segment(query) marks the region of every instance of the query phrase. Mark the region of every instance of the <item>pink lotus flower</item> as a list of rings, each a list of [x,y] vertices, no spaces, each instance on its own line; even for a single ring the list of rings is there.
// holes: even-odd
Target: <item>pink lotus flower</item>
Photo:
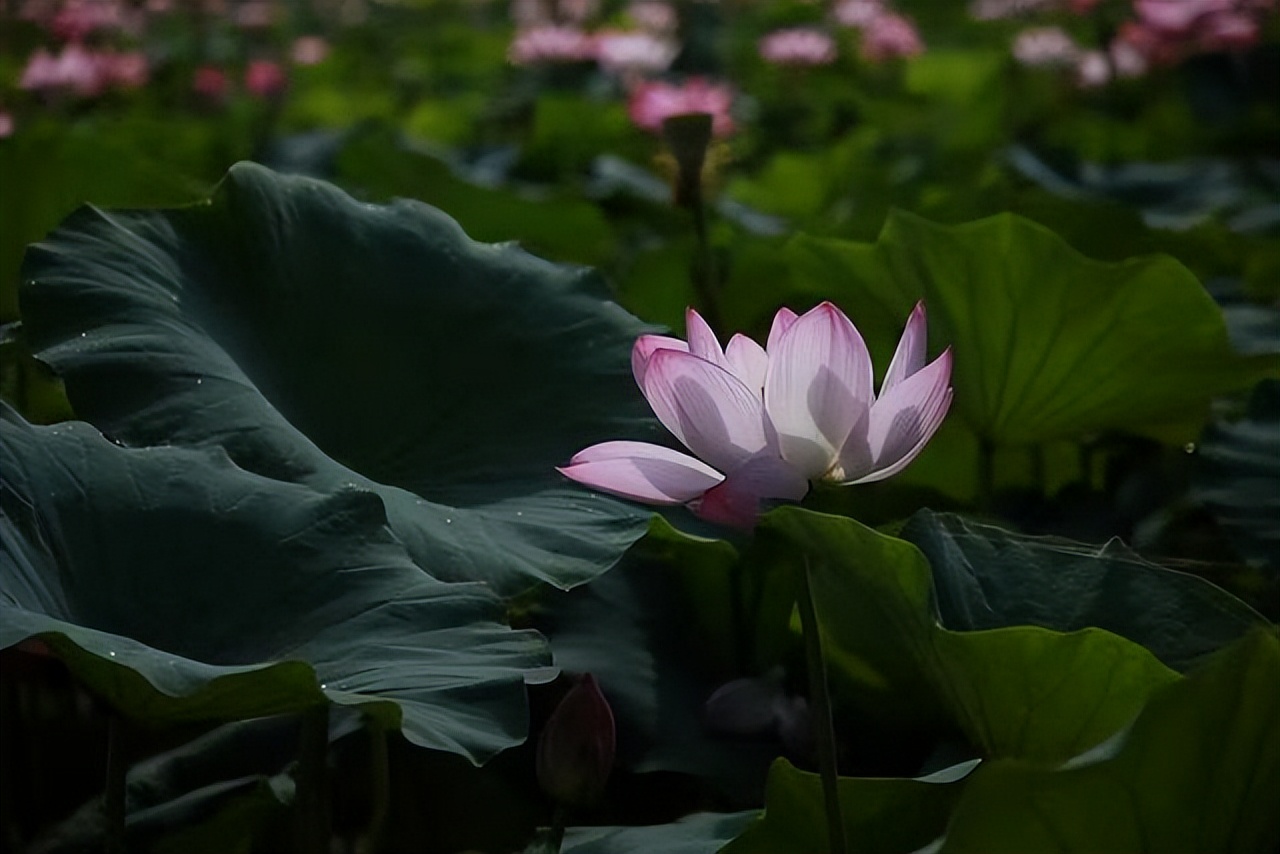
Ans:
[[[886,12],[883,0],[842,0],[833,8],[833,15],[836,21],[843,26],[860,28],[868,25],[874,20]]]
[[[132,52],[118,53],[112,52],[99,54],[100,71],[105,82],[123,89],[134,89],[144,87],[149,79],[150,70],[148,60],[142,52]]]
[[[678,28],[678,16],[674,6],[662,0],[634,0],[628,5],[626,13],[629,19],[642,29],[659,34],[671,34]]]
[[[712,115],[712,132],[715,137],[724,137],[734,132],[735,126],[730,112],[734,98],[733,89],[725,84],[717,84],[696,76],[680,84],[657,81],[644,81],[634,87],[629,97],[628,110],[631,119],[636,126],[652,133],[660,133],[665,120],[673,116],[696,113],[706,113]]]
[[[595,59],[595,44],[591,36],[576,26],[540,25],[518,30],[508,49],[507,58],[514,65],[530,65],[573,62]]]
[[[43,48],[38,49],[29,59],[19,82],[20,88],[40,92],[67,90],[83,97],[90,97],[101,93],[108,81],[104,73],[104,67],[98,56],[78,43],[73,43],[66,46],[59,55],[55,56]]]
[[[222,68],[212,65],[203,65],[196,69],[193,77],[192,86],[193,91],[203,97],[215,100],[225,97],[230,89],[230,78]]]
[[[677,55],[679,48],[672,40],[645,31],[629,31],[607,30],[596,33],[595,39],[595,55],[601,67],[609,71],[620,74],[661,72],[668,68]]]
[[[249,93],[260,98],[269,98],[280,94],[284,89],[287,83],[285,72],[279,64],[271,60],[263,59],[249,61],[246,67],[244,75],[244,86]]]
[[[302,66],[311,66],[319,64],[327,58],[330,48],[328,42],[323,37],[316,35],[307,35],[296,38],[291,48],[291,58],[294,64]]]
[[[1073,66],[1081,54],[1081,49],[1062,28],[1054,26],[1029,28],[1018,33],[1013,42],[1011,50],[1014,57],[1019,63],[1034,67]]]
[[[785,308],[776,313],[765,349],[745,336],[735,334],[723,351],[713,331],[692,308],[686,314],[689,342],[657,335],[641,335],[631,352],[634,377],[658,418],[697,458],[665,447],[634,441],[609,441],[581,450],[561,472],[581,484],[630,499],[657,505],[685,504],[703,519],[746,529],[753,526],[765,499],[800,500],[815,479],[850,484],[878,481],[901,471],[915,458],[939,426],[952,401],[950,349],[926,366],[926,314],[922,303],[912,312],[877,397],[874,392],[871,360],[863,340],[851,321],[834,305],[826,301],[800,317]]]
[[[12,136],[15,130],[15,123],[11,114],[0,109],[0,139],[6,138]]]
[[[836,42],[829,34],[814,28],[799,27],[778,30],[770,33],[763,37],[758,44],[759,53],[764,60],[772,64],[792,66],[814,66],[831,64],[836,58]]]
[[[892,13],[886,13],[877,17],[864,28],[860,47],[864,58],[871,62],[879,62],[898,57],[908,57],[918,55],[924,51],[925,46],[911,20],[904,16]]]

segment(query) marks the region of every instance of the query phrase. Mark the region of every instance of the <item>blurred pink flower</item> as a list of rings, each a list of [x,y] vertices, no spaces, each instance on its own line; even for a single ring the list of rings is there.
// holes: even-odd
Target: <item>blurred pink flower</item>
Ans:
[[[203,65],[196,69],[193,77],[192,86],[193,91],[203,97],[215,100],[221,99],[227,95],[230,89],[230,78],[223,68],[212,65]]]
[[[310,66],[319,64],[327,58],[330,48],[328,43],[323,37],[316,35],[306,35],[297,38],[293,43],[291,50],[291,59],[295,64],[303,66]]]
[[[1204,16],[1231,12],[1241,5],[1237,0],[1134,0],[1134,12],[1138,19],[1143,23],[1167,34],[1185,34]]]
[[[1053,26],[1029,28],[1017,33],[1011,48],[1012,54],[1019,63],[1033,67],[1048,66],[1074,66],[1082,50],[1062,28]]]
[[[883,0],[840,0],[833,9],[833,16],[837,23],[844,26],[860,28],[868,25],[879,16],[887,12]]]
[[[970,3],[969,10],[970,16],[978,20],[998,20],[1021,16],[1043,11],[1057,5],[1060,0],[974,0]]]
[[[894,58],[916,56],[926,49],[911,19],[895,13],[886,13],[876,18],[863,29],[860,47],[863,57],[870,62],[879,62]]]
[[[15,123],[11,114],[0,109],[0,139],[6,138],[12,136],[15,130]]]
[[[65,41],[80,41],[96,30],[120,28],[124,18],[122,5],[116,0],[67,0],[53,17],[50,28],[57,37]]]
[[[654,33],[665,34],[674,32],[678,27],[678,17],[675,7],[671,4],[662,0],[635,0],[628,5],[626,14],[636,26]]]
[[[60,54],[55,56],[43,48],[38,49],[29,59],[20,79],[19,88],[40,92],[68,91],[83,97],[90,97],[98,94],[104,89],[107,82],[103,73],[103,66],[97,55],[78,43],[71,43],[64,47]]]
[[[1112,75],[1111,63],[1106,53],[1099,50],[1090,50],[1080,55],[1076,67],[1076,78],[1078,85],[1082,88],[1098,88],[1110,82]]]
[[[118,53],[112,52],[98,54],[100,70],[104,83],[125,89],[135,89],[145,86],[149,78],[149,62],[143,53],[135,51],[133,52]]]
[[[256,59],[249,62],[245,68],[244,79],[245,89],[251,94],[260,98],[269,98],[279,95],[284,89],[287,83],[287,77],[282,67],[274,61],[265,59]]]
[[[246,0],[235,6],[232,16],[235,25],[244,29],[265,29],[270,27],[276,22],[277,10],[269,0]]]
[[[595,34],[595,54],[600,66],[614,73],[654,73],[666,70],[675,58],[680,48],[672,40],[644,31],[629,31],[607,30]]]
[[[507,59],[515,65],[530,65],[576,62],[595,59],[595,44],[593,38],[580,28],[556,25],[539,25],[518,30],[507,52]]]
[[[660,421],[698,458],[662,446],[630,441],[605,442],[580,451],[561,472],[579,483],[633,500],[660,505],[684,504],[705,520],[746,528],[754,526],[763,499],[800,500],[814,480],[851,484],[878,481],[901,471],[916,457],[940,425],[952,402],[950,349],[926,365],[926,316],[922,303],[912,311],[877,397],[869,353],[857,329],[837,307],[826,301],[800,317],[784,307],[775,316],[766,348],[739,334],[723,350],[710,326],[691,308],[685,315],[689,341],[654,335],[640,336],[632,351],[632,367],[636,380]]]
[[[560,20],[580,25],[585,23],[599,12],[600,6],[600,0],[558,0],[557,9]]]
[[[836,60],[836,42],[828,33],[814,28],[789,28],[775,31],[766,35],[759,41],[758,48],[761,57],[766,61],[777,65],[800,66],[813,66],[830,64]]]
[[[735,126],[730,112],[734,98],[734,91],[730,86],[695,77],[679,84],[660,81],[643,81],[634,86],[630,95],[628,109],[632,121],[640,128],[653,133],[660,133],[664,121],[673,116],[694,113],[709,113],[712,117],[712,131],[714,136],[723,137],[733,133]]]

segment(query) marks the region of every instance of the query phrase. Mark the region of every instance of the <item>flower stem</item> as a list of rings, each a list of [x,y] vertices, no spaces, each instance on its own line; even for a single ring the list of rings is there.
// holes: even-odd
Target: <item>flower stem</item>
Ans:
[[[329,850],[330,834],[327,771],[327,759],[329,720],[329,707],[326,703],[302,712],[294,807],[295,835],[294,841],[296,854],[323,854]]]
[[[838,793],[838,775],[834,726],[821,639],[811,590],[809,558],[805,555],[798,604],[807,660],[811,699],[813,704],[812,725],[819,766],[828,828],[829,851],[833,854],[846,854],[847,849]]]

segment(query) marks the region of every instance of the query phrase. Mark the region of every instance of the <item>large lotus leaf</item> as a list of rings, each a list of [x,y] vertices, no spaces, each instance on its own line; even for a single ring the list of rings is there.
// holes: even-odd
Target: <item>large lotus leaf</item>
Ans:
[[[513,631],[502,623],[502,603],[484,584],[438,582],[415,565],[388,529],[379,497],[355,487],[328,493],[239,470],[218,449],[121,448],[80,422],[33,428],[6,409],[0,424],[0,648],[39,635],[91,689],[132,717],[151,722],[244,718],[302,709],[326,702],[363,708],[419,744],[480,760],[525,738],[524,678],[547,662],[545,642],[535,632]]]
[[[1091,854],[1095,852],[1274,852],[1280,839],[1280,703],[1280,644],[1272,632],[1256,631],[1180,681],[1158,691],[1130,727],[1083,755],[1055,769],[1007,759],[986,763],[973,774],[958,804],[940,852]]]
[[[949,815],[963,788],[963,782],[979,762],[972,760],[921,778],[839,778],[838,792],[845,837],[851,850],[893,854],[909,854],[934,839],[945,829]],[[778,759],[770,770],[764,812],[743,834],[723,849],[724,854],[806,854],[829,850],[820,776],[797,769],[784,759]]]
[[[364,206],[327,184],[243,164],[232,168],[208,204],[170,211],[108,213],[84,207],[28,253],[20,296],[24,326],[34,351],[63,377],[76,413],[127,445],[221,445],[238,465],[255,472],[328,490],[350,483],[377,493],[385,502],[390,525],[417,563],[439,579],[487,581],[503,592],[518,591],[540,579],[568,587],[606,570],[642,532],[648,513],[569,484],[553,469],[585,445],[608,438],[651,437],[658,431],[629,375],[629,346],[644,326],[607,300],[597,278],[532,257],[515,247],[475,243],[441,212],[416,202]]]
[[[826,643],[837,699],[875,714],[916,725],[958,729],[985,755],[1062,761],[1103,740],[1134,717],[1153,689],[1178,677],[1142,646],[1099,628],[1087,628],[1066,634],[1032,626],[1016,626],[985,631],[957,632],[939,626],[928,562],[912,544],[877,532],[845,517],[827,515],[785,506],[765,515],[760,528],[769,545],[769,559],[810,574],[816,614]]]
[[[1022,536],[995,526],[973,522],[953,514],[936,514],[924,509],[913,516],[898,534],[921,549],[932,570],[936,604],[943,626],[953,630],[983,630],[1015,625],[1033,625],[1068,632],[1091,626],[1106,629],[1143,645],[1169,666],[1181,670],[1268,621],[1245,604],[1204,579],[1151,564],[1116,540],[1100,548],[1058,538]]]
[[[902,212],[894,212],[874,245],[800,236],[790,246],[793,274],[802,287],[847,304],[881,366],[886,364],[912,304],[923,297],[929,309],[931,351],[953,346],[956,409],[979,434],[998,444],[1028,444],[1081,437],[1105,429],[1162,430],[1165,434],[1190,440],[1213,395],[1244,386],[1280,365],[1274,355],[1242,357],[1232,350],[1221,312],[1192,273],[1169,256],[1153,256],[1106,264],[1083,257],[1051,231],[1011,214],[955,226],[941,226]]]

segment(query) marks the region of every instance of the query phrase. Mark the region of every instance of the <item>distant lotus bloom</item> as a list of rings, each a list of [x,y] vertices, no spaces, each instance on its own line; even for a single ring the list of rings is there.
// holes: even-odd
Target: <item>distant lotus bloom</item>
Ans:
[[[1126,78],[1140,77],[1148,71],[1151,61],[1147,54],[1137,45],[1125,38],[1125,31],[1123,27],[1109,45],[1108,51],[1113,71],[1117,77]]]
[[[1078,85],[1082,88],[1097,88],[1105,85],[1111,80],[1112,74],[1111,64],[1107,54],[1099,50],[1092,50],[1082,54],[1077,62],[1076,71],[1076,78]]]
[[[801,27],[777,30],[768,34],[761,39],[758,45],[760,55],[767,62],[778,65],[797,66],[814,66],[830,64],[836,60],[836,42],[830,35],[818,29]]]
[[[99,94],[108,83],[103,73],[103,65],[96,54],[76,42],[64,47],[60,54],[55,56],[43,48],[37,50],[29,59],[20,79],[19,86],[23,89],[42,92],[69,91],[84,97],[89,97]]]
[[[200,96],[214,100],[220,99],[226,96],[230,88],[230,78],[222,68],[211,65],[205,65],[197,68],[193,76],[192,89]]]
[[[677,44],[670,39],[643,31],[607,31],[598,32],[595,37],[595,54],[600,66],[614,73],[654,73],[666,70],[675,58],[679,49]]]
[[[57,37],[65,41],[79,41],[98,30],[118,29],[124,24],[125,8],[118,0],[69,0],[58,9],[50,24],[50,28]]]
[[[1081,54],[1081,49],[1061,27],[1047,26],[1026,29],[1017,34],[1012,45],[1012,54],[1019,63],[1035,67],[1058,66],[1073,66]]]
[[[1137,18],[1147,25],[1168,33],[1179,34],[1187,33],[1205,16],[1232,12],[1242,5],[1238,0],[1134,0],[1133,8]]]
[[[635,25],[648,31],[661,34],[673,33],[678,27],[678,17],[675,7],[671,4],[662,0],[635,0],[627,6],[626,14]]]
[[[296,38],[291,49],[291,59],[296,65],[305,66],[310,66],[319,64],[327,58],[329,51],[329,44],[323,37],[315,35],[307,35]]]
[[[912,21],[904,16],[892,13],[886,13],[876,18],[863,29],[860,47],[863,57],[871,62],[879,62],[894,58],[915,56],[923,52],[925,47]]]
[[[883,0],[840,0],[833,9],[833,18],[842,26],[859,28],[867,26],[874,20],[886,12]]]
[[[269,98],[280,94],[285,88],[287,80],[284,70],[279,64],[271,60],[263,59],[257,59],[249,62],[246,67],[244,75],[244,86],[249,93],[260,98]]]
[[[673,116],[694,113],[709,113],[712,117],[712,134],[721,138],[734,132],[735,126],[730,112],[734,98],[734,90],[729,86],[694,77],[680,84],[657,81],[643,81],[633,88],[629,99],[628,110],[633,123],[642,129],[654,133],[660,133],[665,120]]]
[[[98,57],[104,82],[125,89],[135,89],[145,86],[149,78],[149,64],[145,54],[136,51],[123,53],[101,53]]]
[[[536,758],[536,773],[541,788],[558,803],[570,806],[589,807],[597,803],[602,797],[614,763],[616,746],[616,730],[612,710],[593,676],[587,673],[576,685],[567,692],[548,720],[538,740]]]
[[[978,20],[997,20],[1015,17],[1039,12],[1057,5],[1058,0],[973,0],[969,7],[969,15]]]
[[[0,139],[6,138],[12,136],[15,130],[15,122],[11,114],[0,109]]]
[[[275,23],[276,15],[276,10],[273,4],[267,0],[248,0],[237,5],[232,16],[235,25],[244,29],[264,29],[270,27]]]
[[[665,447],[634,441],[609,441],[580,451],[561,472],[579,483],[636,501],[660,505],[686,504],[700,518],[747,529],[754,525],[763,499],[800,500],[816,479],[851,484],[878,481],[901,471],[916,457],[939,426],[952,401],[950,349],[926,365],[926,314],[922,303],[911,314],[878,395],[874,394],[871,359],[857,329],[835,305],[825,302],[800,317],[786,308],[776,313],[765,349],[743,335],[735,335],[724,350],[705,321],[691,308],[686,315],[689,342],[654,334],[639,337],[632,351],[633,375],[658,418],[697,458]]]
[[[557,9],[560,19],[576,24],[583,24],[596,15],[600,8],[600,0],[558,0]]]
[[[518,30],[507,52],[508,60],[517,65],[531,65],[578,62],[595,58],[595,43],[591,36],[578,27],[554,25],[539,25]]]

